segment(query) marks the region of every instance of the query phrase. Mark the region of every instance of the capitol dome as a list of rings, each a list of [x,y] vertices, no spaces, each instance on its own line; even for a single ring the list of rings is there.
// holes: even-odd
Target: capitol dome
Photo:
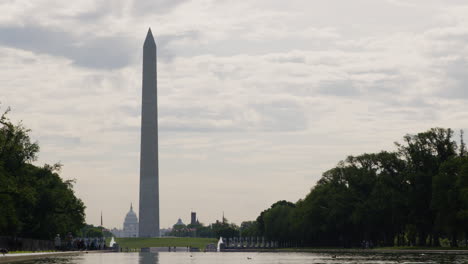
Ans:
[[[127,214],[125,218],[124,223],[132,224],[136,224],[138,223],[138,219],[136,214],[133,210],[133,208],[131,204],[130,210]]]
[[[138,237],[138,219],[136,214],[133,210],[133,207],[131,203],[130,210],[127,214],[124,221],[124,225],[123,229],[124,237]]]

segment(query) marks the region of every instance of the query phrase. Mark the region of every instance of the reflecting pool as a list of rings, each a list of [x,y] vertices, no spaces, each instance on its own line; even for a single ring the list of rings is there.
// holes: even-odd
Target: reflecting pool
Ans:
[[[338,253],[334,252],[326,253],[198,253],[165,252],[161,253],[96,253],[82,254],[70,256],[53,257],[14,263],[31,264],[128,264],[244,264],[297,264],[332,263],[336,264],[347,263],[397,263],[401,264],[405,263],[409,264],[424,263],[468,263],[468,254],[443,253],[428,253],[424,254],[416,253]]]

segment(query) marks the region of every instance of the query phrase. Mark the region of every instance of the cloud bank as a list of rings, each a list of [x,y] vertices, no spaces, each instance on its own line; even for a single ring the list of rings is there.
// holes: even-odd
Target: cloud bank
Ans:
[[[219,219],[224,211],[228,219],[237,223],[255,218],[261,210],[280,199],[294,201],[305,196],[323,172],[348,155],[394,149],[392,143],[407,133],[416,133],[436,126],[466,129],[468,92],[468,45],[468,6],[462,1],[428,1],[362,0],[350,2],[336,1],[256,1],[252,3],[207,0],[155,1],[81,1],[73,3],[42,0],[33,2],[13,1],[0,4],[0,65],[1,107],[12,106],[12,119],[23,121],[41,145],[40,163],[61,161],[65,165],[62,177],[77,179],[76,192],[87,204],[87,221],[98,225],[100,210],[104,211],[105,226],[119,227],[131,201],[137,206],[138,194],[142,46],[147,28],[151,25],[158,47],[158,76],[160,143],[161,225],[169,228],[180,217],[188,219],[190,210],[197,211],[202,222],[209,223]]]

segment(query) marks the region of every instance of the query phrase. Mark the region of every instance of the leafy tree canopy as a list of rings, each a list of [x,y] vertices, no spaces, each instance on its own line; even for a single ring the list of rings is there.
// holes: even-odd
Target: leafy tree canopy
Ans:
[[[0,199],[0,235],[15,236],[31,238],[49,239],[58,234],[64,235],[69,232],[77,233],[84,224],[84,211],[85,207],[82,201],[75,196],[73,189],[73,181],[63,181],[59,175],[61,164],[37,166],[30,163],[36,160],[39,149],[38,143],[30,140],[29,134],[30,130],[26,129],[22,124],[14,125],[7,117],[9,109],[0,117]]]

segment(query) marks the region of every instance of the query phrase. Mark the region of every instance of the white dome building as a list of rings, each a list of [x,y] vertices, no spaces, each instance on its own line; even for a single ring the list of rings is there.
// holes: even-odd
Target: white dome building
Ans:
[[[133,209],[132,205],[131,204],[130,210],[127,214],[125,218],[123,228],[122,237],[138,237],[138,232],[139,224],[137,216]]]

